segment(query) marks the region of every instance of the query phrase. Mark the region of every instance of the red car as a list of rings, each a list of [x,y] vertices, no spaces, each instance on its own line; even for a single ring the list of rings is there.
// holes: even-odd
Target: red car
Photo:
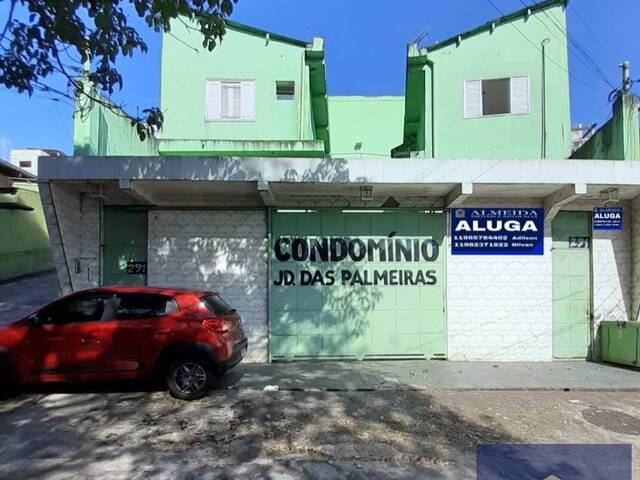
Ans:
[[[214,375],[223,373],[239,363],[247,353],[247,341],[239,315],[216,292],[137,287],[105,287],[77,292],[50,303],[25,318],[0,329],[0,382],[7,379],[17,385],[46,382],[76,382],[133,379],[154,379],[164,382],[174,396],[186,400],[198,399],[207,393]]]

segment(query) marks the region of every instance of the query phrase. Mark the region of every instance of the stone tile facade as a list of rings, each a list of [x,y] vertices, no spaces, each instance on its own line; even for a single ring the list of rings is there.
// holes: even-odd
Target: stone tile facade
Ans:
[[[62,291],[65,295],[73,291],[99,286],[100,282],[100,201],[98,197],[77,191],[71,187],[53,184],[42,184],[40,191],[56,267]]]
[[[447,245],[447,308],[448,358],[453,360],[516,361],[543,361],[552,360],[552,265],[550,228],[545,224],[545,251],[543,256],[513,256],[451,255],[451,247]],[[487,200],[467,203],[463,207],[483,206],[488,207],[542,207],[540,202],[506,201]]]
[[[165,210],[149,212],[148,285],[217,290],[241,314],[250,343],[249,361],[266,361],[268,356],[267,291],[267,237],[266,212],[257,210],[218,210],[202,211]]]

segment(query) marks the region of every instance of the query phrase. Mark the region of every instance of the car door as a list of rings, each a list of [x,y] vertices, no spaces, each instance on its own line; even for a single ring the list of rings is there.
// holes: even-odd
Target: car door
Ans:
[[[106,295],[93,292],[73,295],[44,308],[29,319],[28,330],[23,341],[18,350],[17,356],[28,379],[35,381],[66,381],[92,374],[98,367],[102,351],[100,343],[98,326],[102,317]]]
[[[115,315],[109,320],[100,323],[100,340],[103,346],[105,354],[102,361],[105,370],[124,378],[130,378],[140,376],[151,371],[155,348],[154,344],[158,342],[159,336],[170,333],[169,329],[163,330],[159,327],[163,320],[168,320],[177,309],[176,301],[167,296],[144,293],[118,293],[115,300],[116,304],[114,307]]]

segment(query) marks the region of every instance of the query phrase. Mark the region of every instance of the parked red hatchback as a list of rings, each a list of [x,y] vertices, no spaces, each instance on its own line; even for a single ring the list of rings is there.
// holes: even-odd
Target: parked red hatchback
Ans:
[[[105,287],[77,292],[57,300],[26,317],[0,329],[0,384],[4,378],[18,385],[47,382],[80,382],[134,379],[154,379],[164,382],[175,397],[187,400],[199,398],[207,393],[214,375],[223,373],[239,363],[247,353],[247,341],[239,315],[215,292],[137,287]]]

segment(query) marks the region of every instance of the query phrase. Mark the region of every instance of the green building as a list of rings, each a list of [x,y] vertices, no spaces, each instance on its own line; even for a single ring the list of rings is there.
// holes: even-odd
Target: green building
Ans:
[[[405,97],[330,97],[327,93],[323,39],[304,41],[230,22],[227,37],[213,53],[198,49],[198,34],[183,26],[163,38],[160,104],[166,124],[156,137],[140,143],[126,122],[97,105],[75,122],[75,155],[41,165],[41,196],[48,218],[62,289],[71,291],[102,284],[145,284],[216,289],[243,315],[253,361],[301,358],[444,358],[462,360],[543,360],[597,357],[600,322],[634,320],[640,301],[640,170],[636,103],[623,91],[614,107],[613,119],[571,157],[565,1],[549,0],[425,48],[408,46]],[[608,228],[599,230],[600,214],[617,216]]]
[[[20,166],[0,160],[0,282],[11,280],[15,278],[52,270],[54,265],[45,219],[40,199],[36,177],[29,170],[31,166],[31,160],[21,160]],[[31,158],[39,153],[47,153],[43,151],[33,152],[23,150]]]

